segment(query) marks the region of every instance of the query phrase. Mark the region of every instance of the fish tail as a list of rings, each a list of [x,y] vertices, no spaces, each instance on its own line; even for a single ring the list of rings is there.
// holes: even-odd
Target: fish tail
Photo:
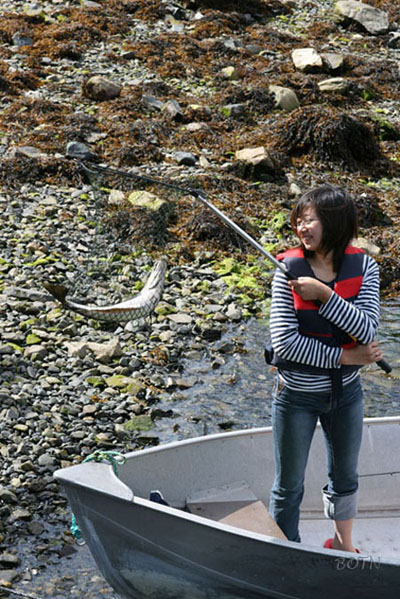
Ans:
[[[52,296],[63,304],[67,303],[66,302],[66,297],[68,293],[68,288],[63,285],[47,282],[42,282],[42,285]]]

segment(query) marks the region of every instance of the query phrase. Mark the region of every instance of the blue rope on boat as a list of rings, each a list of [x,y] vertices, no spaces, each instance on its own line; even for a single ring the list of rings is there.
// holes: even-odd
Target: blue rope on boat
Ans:
[[[84,459],[82,463],[93,461],[98,462],[103,462],[105,461],[110,463],[116,476],[118,476],[118,465],[124,464],[126,460],[125,456],[116,451],[112,451],[96,450],[91,454]],[[77,544],[81,545],[86,542],[82,539],[82,535],[78,525],[74,514],[72,514],[72,520],[70,529],[72,533],[76,540]]]

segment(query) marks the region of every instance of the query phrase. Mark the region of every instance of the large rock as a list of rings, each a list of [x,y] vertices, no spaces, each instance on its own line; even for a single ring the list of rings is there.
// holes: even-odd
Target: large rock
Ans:
[[[240,80],[241,78],[240,72],[233,66],[229,66],[222,69],[221,72],[224,78],[234,81]]]
[[[174,158],[179,165],[191,166],[195,166],[197,161],[196,155],[195,157],[191,152],[180,151],[178,151],[174,153]]]
[[[90,350],[94,353],[96,360],[102,363],[108,363],[117,358],[121,357],[122,353],[122,349],[118,339],[111,339],[105,343],[101,343],[89,342],[87,345]]]
[[[167,202],[154,194],[143,190],[139,190],[130,193],[128,199],[133,206],[146,208],[148,210],[152,212],[157,212],[162,211],[167,204]]]
[[[251,148],[245,148],[241,150],[236,151],[235,158],[239,161],[252,166],[264,166],[270,169],[274,168],[274,165],[265,148],[262,145],[261,147]]]
[[[363,237],[359,237],[351,243],[353,244],[353,245],[362,249],[367,253],[372,256],[379,256],[381,253],[381,249],[375,244],[371,241]]]
[[[11,568],[16,567],[20,564],[21,560],[20,559],[17,555],[10,553],[6,553],[6,552],[0,554],[0,563],[2,567],[6,568],[11,567]]]
[[[88,347],[88,342],[85,340],[81,340],[77,342],[66,342],[65,345],[68,351],[69,355],[73,356],[74,357],[82,358],[90,351]]]
[[[47,348],[44,346],[39,344],[35,344],[28,347],[24,350],[24,354],[25,358],[33,360],[41,360],[47,356],[48,352]]]
[[[66,151],[66,156],[73,158],[81,159],[86,160],[84,159],[90,160],[96,158],[96,156],[90,149],[87,145],[81,142],[77,141],[72,141],[67,144]]]
[[[325,64],[331,72],[332,71],[338,71],[338,70],[343,68],[344,64],[344,57],[342,54],[338,53],[324,53],[321,55]]]
[[[300,107],[300,103],[295,93],[292,89],[276,85],[269,85],[269,92],[274,95],[275,103],[275,107],[280,108],[285,111],[289,112],[296,109]]]
[[[267,151],[262,145],[261,147],[247,148],[236,151],[235,155],[236,161],[234,166],[234,170],[238,176],[245,179],[268,180],[275,177],[277,173],[276,165]]]
[[[398,31],[396,32],[391,32],[390,34],[390,38],[387,43],[388,47],[398,49],[400,48],[400,32]]]
[[[221,113],[226,117],[238,117],[242,115],[246,112],[246,105],[242,103],[238,103],[234,104],[228,104],[221,107]]]
[[[142,101],[146,107],[152,110],[159,111],[161,111],[164,107],[164,102],[153,96],[149,95],[145,95],[142,97]]]
[[[164,105],[162,109],[164,113],[168,114],[172,119],[177,119],[175,120],[181,119],[183,115],[183,111],[180,105],[177,101],[172,99],[172,100],[167,101]]]
[[[113,99],[119,96],[122,90],[121,86],[103,77],[99,76],[93,76],[86,81],[84,88],[84,94],[89,98],[98,101],[105,101]]]
[[[294,64],[296,68],[304,72],[308,72],[322,69],[323,63],[322,57],[318,54],[314,48],[301,48],[293,50],[292,55],[292,59]]]
[[[364,27],[370,34],[379,34],[386,33],[389,28],[389,21],[387,13],[379,9],[355,0],[340,0],[335,6],[335,12],[345,18],[355,21]]]
[[[348,89],[349,85],[348,81],[346,79],[339,77],[334,77],[318,82],[318,86],[320,91],[327,92],[333,92],[346,93]]]

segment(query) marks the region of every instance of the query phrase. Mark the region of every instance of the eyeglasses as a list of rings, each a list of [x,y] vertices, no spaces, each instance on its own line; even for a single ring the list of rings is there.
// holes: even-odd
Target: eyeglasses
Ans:
[[[296,228],[301,228],[304,226],[308,227],[309,226],[314,222],[320,220],[317,218],[306,218],[304,219],[300,219],[296,221]]]

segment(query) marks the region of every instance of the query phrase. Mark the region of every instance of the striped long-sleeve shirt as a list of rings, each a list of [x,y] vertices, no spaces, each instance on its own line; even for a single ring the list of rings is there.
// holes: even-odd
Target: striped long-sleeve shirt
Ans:
[[[299,333],[299,324],[294,307],[292,291],[284,274],[279,269],[274,276],[272,288],[272,299],[270,323],[271,340],[274,351],[282,358],[304,364],[328,369],[340,368],[339,361],[343,350],[339,347],[329,346],[314,338],[305,336]],[[374,339],[378,327],[380,310],[379,303],[379,269],[377,263],[366,254],[363,261],[363,281],[358,295],[354,303],[350,303],[333,292],[329,300],[319,308],[319,314],[351,336],[357,339],[358,343],[367,344]],[[280,377],[286,386],[294,390],[323,391],[330,391],[331,383],[330,375],[313,374],[297,371],[279,370]],[[348,384],[358,376],[358,371],[343,376],[343,385]]]

